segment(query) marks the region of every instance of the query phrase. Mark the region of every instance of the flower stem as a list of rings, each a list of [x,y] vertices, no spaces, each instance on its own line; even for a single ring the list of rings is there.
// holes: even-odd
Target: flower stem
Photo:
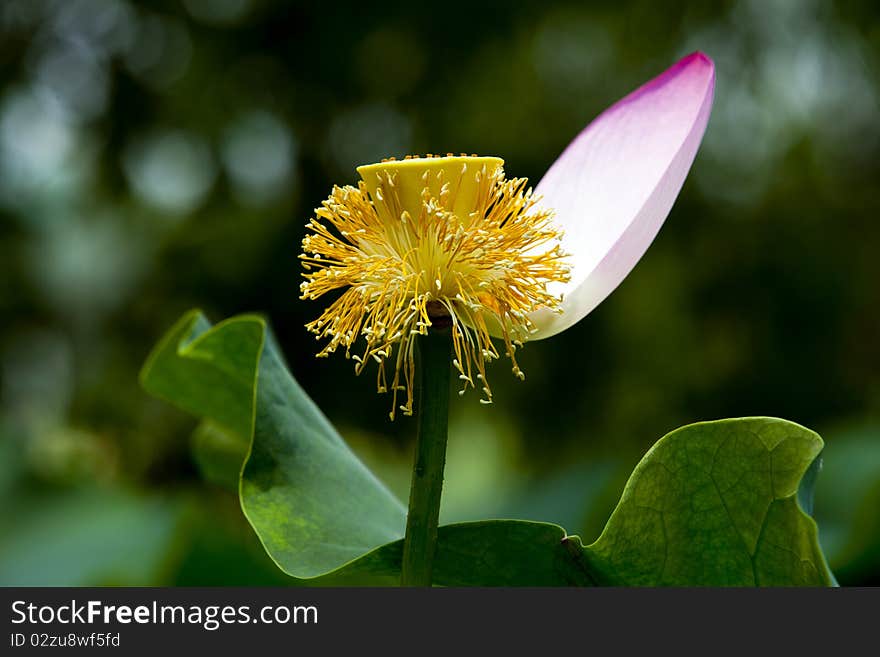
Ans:
[[[438,524],[446,454],[452,341],[447,329],[420,338],[421,366],[421,390],[418,413],[419,419],[417,443],[413,469],[402,564],[401,586],[431,586],[434,556],[436,551]]]

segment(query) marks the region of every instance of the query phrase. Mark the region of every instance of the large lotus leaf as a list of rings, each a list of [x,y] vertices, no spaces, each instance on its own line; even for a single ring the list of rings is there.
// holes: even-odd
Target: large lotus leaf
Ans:
[[[809,505],[823,441],[817,434],[794,423],[774,418],[744,418],[692,424],[672,432],[656,443],[634,470],[618,505],[599,539],[585,550],[589,568],[601,583],[633,585],[681,585],[698,584],[748,586],[827,585],[835,583],[818,543],[816,522],[803,511],[802,504]]]

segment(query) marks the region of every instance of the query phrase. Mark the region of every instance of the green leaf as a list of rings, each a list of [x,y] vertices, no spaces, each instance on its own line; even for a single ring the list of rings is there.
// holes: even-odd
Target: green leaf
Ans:
[[[271,555],[286,571],[297,577],[314,577],[335,569],[378,546],[404,536],[406,509],[358,459],[289,373],[272,338],[268,335],[259,370],[254,438],[241,481],[240,492],[243,510]]]
[[[519,520],[492,520],[441,526],[434,572],[436,584],[497,586],[630,585],[821,585],[834,583],[816,539],[816,526],[800,505],[809,506],[822,443],[820,436],[795,424],[771,418],[750,418],[696,424],[677,430],[660,440],[637,466],[600,538],[587,548],[557,525]],[[199,312],[186,315],[157,346],[142,370],[142,384],[149,391],[220,427],[205,424],[196,435],[213,455],[202,466],[222,479],[240,444],[227,434],[240,436],[248,448],[238,490],[243,511],[271,557],[285,573],[317,585],[397,584],[399,575],[406,510],[353,453],[292,377],[269,330],[258,316],[240,316],[212,327]]]
[[[249,439],[250,449],[240,481],[241,507],[272,558],[288,573],[299,578],[314,577],[334,570],[386,543],[403,537],[406,508],[365,468],[290,375],[261,317],[239,316],[212,327],[200,312],[191,312],[175,325],[148,359],[140,378],[145,389],[200,417],[207,418]]]
[[[434,584],[446,586],[587,586],[594,583],[590,574],[583,568],[582,547],[578,537],[568,537],[562,527],[553,524],[520,520],[488,520],[445,525],[439,528],[437,552],[434,565]],[[398,540],[362,557],[351,569],[338,571],[320,579],[317,583],[337,585],[362,584],[358,579],[365,572],[376,578],[383,578],[387,583],[396,584],[399,578],[403,541]]]
[[[602,584],[654,586],[663,585],[766,586],[831,585],[835,582],[818,544],[816,523],[801,508],[798,487],[820,454],[824,443],[816,433],[788,421],[771,418],[745,418],[693,424],[672,432],[659,441],[636,467],[612,516],[598,541],[584,549],[589,568]],[[809,498],[814,473],[810,473],[800,497]]]
[[[263,344],[264,322],[257,316],[241,316],[222,322],[212,330],[210,324],[199,311],[191,311],[179,320],[163,338],[148,358],[140,375],[141,384],[149,393],[166,400],[198,417],[206,417],[244,438],[248,438],[252,435],[255,379]]]

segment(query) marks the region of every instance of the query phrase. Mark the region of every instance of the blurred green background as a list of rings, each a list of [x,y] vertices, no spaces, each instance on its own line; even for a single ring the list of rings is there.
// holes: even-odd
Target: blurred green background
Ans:
[[[2,0],[0,18],[0,584],[264,584],[288,582],[269,562],[243,518],[234,495],[201,472],[193,447],[194,420],[139,390],[136,375],[151,346],[186,309],[200,306],[214,321],[248,310],[267,315],[299,381],[369,464],[405,500],[415,425],[408,417],[388,423],[388,397],[376,395],[373,374],[357,378],[345,358],[313,359],[317,344],[302,326],[319,313],[319,304],[298,300],[299,246],[306,221],[334,184],[352,183],[357,165],[408,153],[462,151],[505,157],[507,172],[537,181],[570,139],[606,106],[696,48],[715,58],[718,81],[713,115],[693,170],[665,226],[646,256],[616,292],[580,324],[555,338],[527,345],[518,356],[528,379],[519,383],[502,362],[490,370],[497,403],[484,408],[474,393],[453,400],[444,520],[515,517],[558,522],[588,542],[597,537],[633,466],[654,441],[676,426],[704,419],[750,415],[778,415],[819,431],[827,442],[815,503],[821,541],[841,584],[880,584],[880,5],[874,2],[748,1],[710,3],[556,2],[403,4],[258,0]]]

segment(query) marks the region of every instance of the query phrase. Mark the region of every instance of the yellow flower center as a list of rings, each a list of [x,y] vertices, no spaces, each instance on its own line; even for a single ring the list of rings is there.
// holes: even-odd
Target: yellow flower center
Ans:
[[[552,224],[550,211],[537,208],[526,178],[504,179],[503,160],[493,157],[428,155],[358,167],[362,180],[357,186],[335,187],[310,221],[301,256],[305,270],[300,298],[313,300],[332,290],[344,290],[307,329],[329,343],[316,355],[325,356],[343,346],[347,355],[354,358],[358,375],[371,358],[379,364],[377,389],[387,392],[386,361],[393,361],[391,419],[398,407],[398,392],[404,392],[407,400],[398,409],[412,415],[416,338],[433,328],[450,328],[455,356],[453,362],[465,389],[479,385],[484,393],[483,403],[491,403],[492,393],[486,380],[485,363],[500,357],[489,332],[501,336],[515,375],[524,378],[513,353],[535,331],[528,315],[541,307],[559,311],[560,298],[547,293],[548,282],[569,280],[569,269],[559,245],[560,233]],[[351,355],[352,347],[361,336],[366,340],[363,355]]]

